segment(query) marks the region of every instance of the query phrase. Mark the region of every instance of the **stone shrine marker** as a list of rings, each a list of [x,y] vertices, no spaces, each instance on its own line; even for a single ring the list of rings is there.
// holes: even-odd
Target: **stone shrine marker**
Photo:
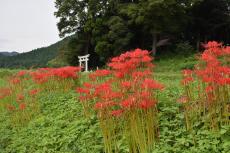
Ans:
[[[87,71],[88,73],[88,62],[90,54],[88,54],[84,56],[78,56],[79,62],[79,66],[84,68],[86,73]],[[85,62],[85,64],[83,63],[81,62]]]

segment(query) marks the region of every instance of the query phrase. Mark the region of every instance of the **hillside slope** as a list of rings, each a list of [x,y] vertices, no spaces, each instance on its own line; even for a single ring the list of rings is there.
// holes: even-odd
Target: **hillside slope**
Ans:
[[[46,67],[48,62],[53,59],[58,55],[59,48],[66,42],[67,42],[69,38],[68,37],[58,42],[47,47],[44,47],[32,50],[32,51],[16,55],[17,56],[10,56],[6,57],[4,56],[0,56],[0,67],[3,68],[23,68],[42,67]]]

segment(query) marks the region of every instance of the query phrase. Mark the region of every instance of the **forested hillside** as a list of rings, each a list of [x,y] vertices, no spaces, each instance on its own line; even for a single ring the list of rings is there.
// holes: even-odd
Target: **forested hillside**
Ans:
[[[66,38],[58,42],[47,47],[43,47],[41,48],[35,49],[29,52],[19,54],[15,56],[7,56],[9,57],[4,56],[0,56],[0,67],[5,68],[27,68],[42,67],[46,67],[48,66],[48,62],[56,58],[58,54],[59,48],[65,44],[68,40],[70,38]]]

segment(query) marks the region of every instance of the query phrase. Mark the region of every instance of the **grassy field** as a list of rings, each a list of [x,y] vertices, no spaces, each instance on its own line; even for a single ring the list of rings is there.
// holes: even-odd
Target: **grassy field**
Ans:
[[[13,74],[14,72],[14,71],[6,69],[0,69],[0,87],[2,87],[6,85],[6,81],[7,77]]]
[[[38,100],[40,104],[41,112],[33,116],[32,120],[23,126],[12,127],[10,116],[5,110],[0,113],[0,152],[3,153],[103,153],[103,140],[102,135],[96,116],[93,116],[87,119],[83,115],[82,107],[77,97],[76,91],[62,92],[58,91],[56,92],[43,92],[39,95]],[[180,83],[181,77],[180,70],[195,64],[192,56],[187,59],[181,59],[179,58],[175,60],[168,59],[163,61],[156,61],[157,66],[155,74],[155,79],[163,83],[166,87],[163,92],[159,92],[158,97],[159,101],[158,110],[159,108],[160,132],[160,138],[151,153],[229,153],[230,149],[230,126],[222,128],[220,133],[211,132],[199,124],[197,124],[195,129],[189,132],[186,129],[184,122],[184,117],[180,110],[181,106],[177,103],[177,99],[183,94],[183,89]],[[14,72],[7,70],[0,70],[1,79],[0,80],[0,87],[6,84],[5,78]],[[128,153],[128,149],[124,142],[126,140],[120,140],[119,145],[119,153]],[[86,74],[82,74],[80,82],[86,79]]]

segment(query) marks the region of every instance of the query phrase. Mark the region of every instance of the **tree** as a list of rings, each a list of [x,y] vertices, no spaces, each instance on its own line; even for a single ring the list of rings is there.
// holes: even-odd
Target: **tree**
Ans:
[[[68,34],[79,33],[79,32],[84,33],[84,37],[86,40],[84,46],[84,52],[85,54],[89,53],[93,27],[96,19],[104,14],[107,7],[107,0],[56,0],[55,5],[57,9],[56,13],[55,11],[55,16],[60,19],[57,25],[60,33],[60,36],[63,37]]]
[[[101,59],[101,61],[107,61],[105,60],[113,56],[116,56],[122,53],[123,50],[129,49],[130,42],[132,38],[133,35],[129,29],[126,22],[121,17],[117,16],[111,16],[110,19],[108,19],[104,25],[104,30],[103,34],[101,33],[97,33],[99,37],[95,37],[96,41],[95,42],[95,51],[100,55]]]
[[[122,12],[127,14],[127,15],[130,19],[131,24],[136,24],[141,26],[147,34],[145,35],[150,35],[150,37],[152,37],[151,49],[154,55],[156,52],[157,44],[162,44],[162,40],[158,41],[160,37],[164,34],[165,34],[169,35],[170,33],[174,34],[180,32],[186,24],[187,21],[186,12],[187,7],[191,6],[191,4],[195,2],[192,1],[180,0],[142,0],[137,3],[133,3],[129,5],[125,5],[123,8]],[[165,38],[164,42],[167,42]]]
[[[76,45],[79,46],[74,48],[79,51],[71,51],[68,53],[73,54],[73,58],[68,58],[71,64],[74,58],[76,58],[76,54],[88,54],[88,53],[96,55],[95,52],[101,55],[101,61],[107,61],[105,60],[113,55],[117,55],[129,42],[131,35],[128,31],[123,19],[118,16],[114,16],[118,13],[117,12],[118,1],[114,0],[68,0],[60,1],[62,0],[56,0],[56,7],[58,11],[54,13],[60,20],[57,26],[59,30],[61,38],[68,34],[77,33]],[[116,51],[118,53],[113,53]],[[120,39],[117,38],[120,37]]]
[[[195,4],[192,8],[190,12],[191,12],[192,20],[191,24],[192,26],[190,28],[192,33],[195,33],[196,42],[197,50],[199,50],[200,42],[203,40],[205,43],[209,40],[213,40],[224,41],[224,38],[227,39],[229,38],[225,38],[225,37],[229,37],[228,33],[229,33],[230,22],[230,17],[229,8],[230,10],[229,4],[229,0],[204,0],[200,2]]]

